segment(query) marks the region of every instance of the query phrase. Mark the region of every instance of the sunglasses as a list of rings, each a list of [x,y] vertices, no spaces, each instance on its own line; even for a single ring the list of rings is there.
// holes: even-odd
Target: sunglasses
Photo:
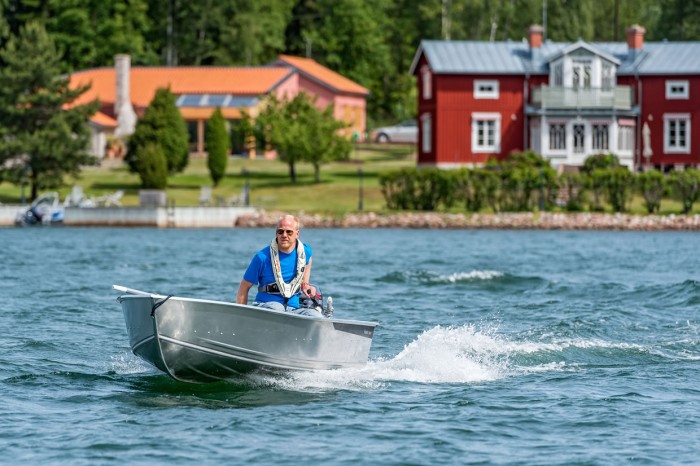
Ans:
[[[293,235],[295,231],[296,230],[289,230],[281,229],[277,229],[277,231],[276,231],[278,235],[282,235],[285,233],[289,236]]]

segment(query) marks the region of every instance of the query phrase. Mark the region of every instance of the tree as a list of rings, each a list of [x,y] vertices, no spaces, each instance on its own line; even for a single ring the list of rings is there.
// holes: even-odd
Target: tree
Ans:
[[[673,192],[676,198],[681,201],[683,207],[682,214],[689,214],[692,210],[693,204],[700,199],[700,171],[696,169],[685,169],[687,170],[673,172],[671,180]]]
[[[637,175],[636,180],[636,184],[637,188],[644,200],[644,204],[649,214],[659,211],[661,200],[666,190],[666,178],[664,174],[657,170],[650,170]]]
[[[147,108],[142,118],[138,121],[133,135],[128,140],[128,151],[125,159],[133,172],[138,172],[138,160],[144,148],[150,143],[159,144],[167,160],[168,173],[172,174],[183,171],[188,162],[189,149],[187,128],[185,122],[175,104],[175,98],[170,89],[157,89],[153,99]]]
[[[35,199],[41,189],[60,187],[65,175],[78,176],[81,166],[94,163],[95,159],[87,153],[89,137],[88,119],[97,109],[97,102],[81,105],[73,104],[89,87],[70,89],[68,77],[60,77],[60,59],[53,42],[42,25],[36,22],[30,22],[20,29],[19,35],[10,38],[0,57],[5,66],[0,68],[0,167],[5,173],[4,178],[16,184],[21,183],[24,176],[28,177],[31,188],[31,200]]]
[[[346,127],[344,123],[335,119],[333,115],[333,106],[328,106],[324,111],[320,111],[312,105],[308,110],[308,123],[307,129],[308,133],[308,139],[311,144],[309,151],[303,159],[312,164],[314,168],[314,178],[316,183],[320,183],[320,166],[326,163],[337,160],[344,160],[348,159],[352,149],[352,142],[338,132]]]
[[[387,42],[388,26],[391,20],[385,13],[389,0],[317,0],[315,12],[319,21],[303,33],[313,46],[312,55],[316,60],[350,79],[363,85],[369,89],[368,112],[385,120],[392,112],[393,100],[392,91],[397,84],[408,79],[390,68],[392,59]],[[409,90],[402,84],[404,92]]]
[[[316,181],[320,181],[320,165],[329,161],[348,157],[351,147],[349,142],[344,140],[338,133],[338,129],[344,126],[332,117],[332,107],[322,111],[314,106],[314,102],[306,93],[302,92],[290,100],[285,99],[281,101],[273,95],[268,98],[266,105],[256,120],[256,125],[258,129],[258,136],[267,142],[276,150],[280,159],[288,164],[291,182],[296,183],[296,163],[301,162],[309,162],[313,164],[315,169]]]
[[[607,177],[605,176],[609,168],[614,168],[619,166],[619,159],[613,154],[605,154],[601,153],[590,156],[585,160],[582,169],[584,176],[586,188],[589,189],[592,195],[590,209],[594,211],[603,211],[602,196],[606,188]]]
[[[228,157],[228,153],[230,146],[230,141],[226,126],[226,122],[221,111],[218,107],[207,121],[205,138],[208,155],[207,164],[214,186],[218,186],[218,184],[225,174]]]
[[[148,143],[143,149],[141,155],[137,162],[138,168],[138,173],[141,180],[141,184],[144,189],[157,189],[161,190],[166,188],[167,184],[167,163],[166,158],[160,146],[154,143]]]
[[[596,170],[597,175],[602,179],[607,198],[612,208],[613,212],[624,212],[631,197],[633,184],[633,175],[626,167],[620,166]]]

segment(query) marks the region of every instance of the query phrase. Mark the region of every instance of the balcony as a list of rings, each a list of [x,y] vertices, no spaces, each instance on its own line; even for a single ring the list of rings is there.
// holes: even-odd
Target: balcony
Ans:
[[[632,110],[634,101],[633,96],[633,90],[631,86],[617,86],[611,89],[591,88],[582,88],[552,87],[544,85],[533,89],[531,101],[533,106],[545,109],[603,109]]]

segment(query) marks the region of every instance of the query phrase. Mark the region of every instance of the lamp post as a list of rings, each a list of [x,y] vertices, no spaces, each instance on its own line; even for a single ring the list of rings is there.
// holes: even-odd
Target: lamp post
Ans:
[[[243,193],[243,203],[247,208],[250,204],[250,173],[246,168],[242,168],[242,173],[245,177],[245,183]]]
[[[361,211],[363,210],[363,172],[361,168],[358,168],[359,186],[359,197],[358,210]]]
[[[25,192],[25,187],[27,183],[27,180],[28,166],[25,164],[22,171],[21,182],[21,198],[20,203],[25,205],[26,201]]]
[[[545,204],[544,187],[545,183],[544,176],[544,172],[543,168],[539,168],[540,186],[540,195],[539,204],[540,212],[544,212],[545,208]]]

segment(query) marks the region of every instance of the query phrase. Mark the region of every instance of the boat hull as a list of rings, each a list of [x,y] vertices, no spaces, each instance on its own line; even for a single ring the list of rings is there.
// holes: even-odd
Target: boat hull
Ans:
[[[251,306],[223,302],[171,297],[163,301],[167,297],[156,295],[125,295],[118,298],[122,306],[132,352],[179,381],[204,383],[233,377],[257,369],[324,370],[362,366],[366,364],[376,323],[308,317]]]

